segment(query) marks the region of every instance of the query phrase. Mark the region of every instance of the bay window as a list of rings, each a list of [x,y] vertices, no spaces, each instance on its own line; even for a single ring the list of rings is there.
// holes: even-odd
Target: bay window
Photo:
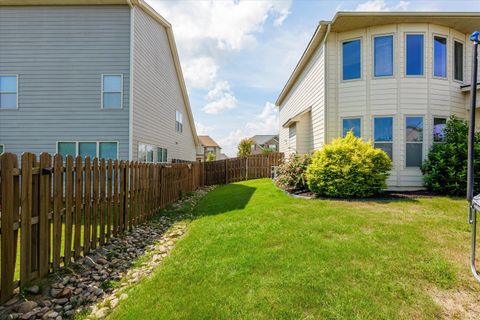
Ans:
[[[374,120],[374,147],[381,149],[386,152],[390,159],[393,159],[393,117],[375,117]]]
[[[433,57],[434,55],[433,73],[435,77],[447,78],[447,38],[439,36],[434,36],[434,50]]]
[[[463,83],[463,78],[464,60],[463,62],[464,54],[463,50],[464,51],[463,47],[464,47],[463,43],[458,41],[454,41],[454,79],[458,81],[462,81]]]
[[[424,34],[406,34],[406,76],[422,76],[424,73]]]
[[[353,132],[354,136],[359,137],[361,137],[361,119],[359,118],[344,118],[342,121],[343,127],[342,131],[343,135],[344,138],[350,130]]]
[[[378,36],[374,37],[374,76],[378,77],[393,76],[393,35],[386,35],[384,36]]]
[[[343,75],[343,80],[353,80],[361,78],[361,40],[349,40],[351,41],[346,41],[342,43]]]
[[[412,117],[406,117],[406,167],[420,167],[422,163],[423,155],[423,117],[414,116]]]

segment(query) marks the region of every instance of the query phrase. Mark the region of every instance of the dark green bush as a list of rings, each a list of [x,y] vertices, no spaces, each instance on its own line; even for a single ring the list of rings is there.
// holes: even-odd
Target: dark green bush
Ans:
[[[427,157],[422,166],[424,184],[429,190],[448,195],[464,196],[466,193],[467,169],[468,133],[468,123],[453,116],[448,119],[445,130],[445,142],[433,144],[429,152]],[[480,135],[477,133],[475,137],[475,156],[474,158],[475,184],[474,188],[476,193],[480,192]]]
[[[295,192],[308,190],[306,183],[305,171],[310,163],[310,155],[303,155],[293,154],[284,160],[284,162],[277,168],[277,174],[276,185],[290,192]]]
[[[323,196],[332,197],[350,198],[359,197],[368,197],[380,193],[386,186],[386,180],[392,165],[390,158],[383,150],[374,148],[369,142],[365,142],[361,139],[354,136],[350,131],[345,138],[339,138],[335,140],[330,144],[325,145],[321,150],[315,152],[312,157],[312,163],[308,166],[306,175],[308,185],[311,191]]]

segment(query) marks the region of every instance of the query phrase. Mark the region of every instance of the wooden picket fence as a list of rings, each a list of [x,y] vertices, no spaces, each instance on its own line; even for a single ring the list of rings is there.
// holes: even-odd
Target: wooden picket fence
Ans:
[[[283,154],[269,154],[202,163],[152,164],[124,161],[97,159],[56,155],[42,153],[39,158],[32,153],[24,153],[21,158],[21,169],[16,155],[7,153],[0,156],[0,235],[0,304],[11,298],[17,288],[57,270],[88,254],[92,250],[107,243],[111,237],[133,228],[181,197],[182,193],[193,191],[204,185],[224,184],[237,181],[271,176],[271,167],[279,164],[283,158]],[[15,277],[18,258],[19,260],[19,276]]]

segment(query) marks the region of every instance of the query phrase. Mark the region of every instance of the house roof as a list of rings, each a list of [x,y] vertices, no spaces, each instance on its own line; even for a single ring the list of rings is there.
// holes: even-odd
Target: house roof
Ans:
[[[309,61],[318,47],[326,38],[328,32],[343,32],[366,27],[400,23],[430,23],[452,28],[459,31],[467,34],[473,32],[480,24],[480,12],[381,12],[337,12],[332,21],[320,21],[308,45],[276,101],[277,106],[281,105]]]
[[[278,135],[256,135],[251,138],[255,143],[259,145],[264,144],[273,139],[276,139],[278,142]]]
[[[216,147],[220,148],[220,147],[210,136],[206,135],[202,135],[198,136],[200,142],[202,146],[207,147]]]
[[[165,28],[173,59],[183,98],[185,104],[190,125],[195,144],[200,145],[197,133],[186,86],[173,33],[172,26],[168,21],[151,7],[143,0],[0,0],[0,6],[27,6],[68,5],[127,5],[131,7],[137,6],[138,7],[148,14]]]

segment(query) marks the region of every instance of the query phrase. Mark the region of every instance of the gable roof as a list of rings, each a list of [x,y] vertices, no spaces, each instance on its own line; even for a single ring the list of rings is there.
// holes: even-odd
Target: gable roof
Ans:
[[[207,147],[216,147],[220,148],[220,147],[210,136],[206,135],[202,135],[198,136],[200,142],[202,146]]]
[[[127,5],[132,8],[132,7],[137,6],[138,7],[148,14],[166,29],[167,36],[174,62],[175,67],[187,113],[194,140],[196,146],[200,145],[197,133],[186,86],[173,33],[172,26],[168,21],[151,7],[143,0],[0,0],[0,6],[41,6],[56,5],[60,6],[77,5]]]
[[[318,47],[326,38],[329,31],[336,32],[343,32],[366,27],[391,24],[404,23],[430,23],[452,28],[459,31],[467,34],[473,32],[480,24],[480,12],[337,12],[331,21],[320,21],[308,45],[276,101],[276,107],[281,105],[315,52]]]
[[[256,135],[251,138],[253,141],[254,139],[255,144],[262,145],[260,144],[264,144],[273,139],[276,139],[278,142],[278,135]]]

